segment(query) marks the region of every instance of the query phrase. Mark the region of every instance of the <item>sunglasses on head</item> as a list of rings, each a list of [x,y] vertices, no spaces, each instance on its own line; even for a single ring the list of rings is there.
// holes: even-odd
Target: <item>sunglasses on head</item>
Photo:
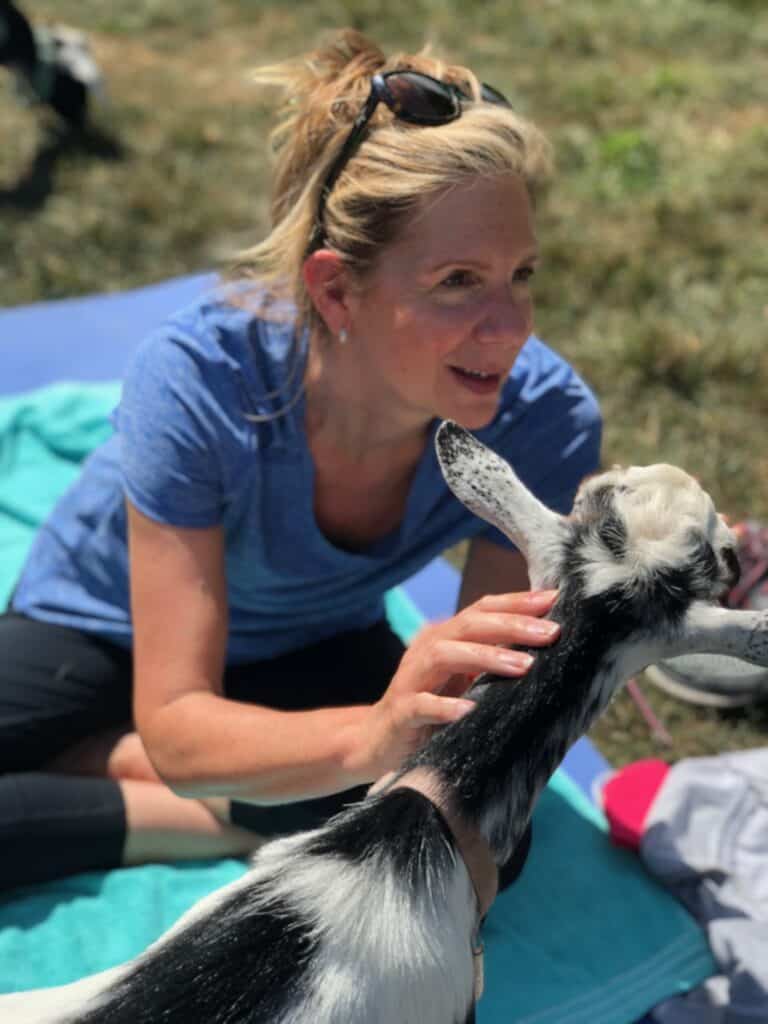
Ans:
[[[446,124],[461,117],[461,103],[471,99],[456,86],[420,72],[412,71],[391,71],[375,74],[372,79],[370,93],[336,158],[328,171],[320,193],[314,231],[308,251],[311,252],[320,247],[324,239],[324,213],[327,200],[343,169],[361,143],[368,124],[379,103],[383,101],[398,119],[421,126],[436,126]],[[482,83],[480,93],[482,101],[509,107],[509,102],[499,91]]]

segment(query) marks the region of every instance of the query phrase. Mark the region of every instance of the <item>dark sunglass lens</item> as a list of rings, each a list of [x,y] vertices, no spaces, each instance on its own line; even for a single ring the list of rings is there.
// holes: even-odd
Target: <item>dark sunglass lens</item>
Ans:
[[[511,105],[507,99],[500,91],[485,83],[481,84],[481,97],[484,102],[511,107]]]
[[[458,105],[455,95],[448,86],[437,80],[415,72],[399,72],[386,77],[387,89],[397,105],[394,112],[405,119],[412,118],[422,123],[444,122],[455,117],[458,112]]]

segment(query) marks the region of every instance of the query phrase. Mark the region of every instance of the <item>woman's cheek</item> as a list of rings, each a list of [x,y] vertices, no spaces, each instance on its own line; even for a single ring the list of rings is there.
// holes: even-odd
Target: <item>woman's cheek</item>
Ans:
[[[445,340],[446,333],[449,332],[460,340],[470,332],[473,325],[478,321],[482,314],[481,303],[471,302],[462,303],[436,303],[430,308],[424,310],[420,318],[422,330],[431,334],[438,333],[441,337],[435,340]]]

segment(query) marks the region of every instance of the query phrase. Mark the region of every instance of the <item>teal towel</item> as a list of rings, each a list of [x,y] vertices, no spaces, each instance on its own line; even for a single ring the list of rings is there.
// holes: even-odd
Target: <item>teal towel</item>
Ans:
[[[478,1011],[478,1024],[630,1024],[660,1000],[696,985],[715,970],[704,935],[680,905],[647,875],[636,857],[610,845],[601,815],[564,773],[556,773],[535,811],[533,849],[520,881],[496,900],[485,925],[486,990]],[[60,984],[119,963],[139,953],[203,895],[243,874],[244,861],[230,859],[213,862],[139,867],[89,874],[19,890],[0,899],[0,992]],[[0,402],[0,602],[9,594],[33,534],[55,498],[76,476],[80,460],[109,433],[107,417],[119,393],[116,385],[90,386],[57,385]],[[407,641],[420,626],[423,618],[403,591],[388,594],[387,609],[394,626]]]
[[[5,606],[35,531],[57,499],[76,477],[82,460],[112,432],[107,418],[117,403],[120,390],[118,383],[101,385],[61,384],[9,398],[0,398],[0,609]]]

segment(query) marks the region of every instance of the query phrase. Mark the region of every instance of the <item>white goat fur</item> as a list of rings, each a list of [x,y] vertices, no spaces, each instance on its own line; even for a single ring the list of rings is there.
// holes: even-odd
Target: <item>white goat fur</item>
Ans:
[[[477,899],[470,877],[441,814],[422,794],[390,785],[315,830],[268,843],[257,852],[246,876],[203,900],[136,961],[65,987],[0,997],[0,1020],[19,1024],[187,1024],[192,1020],[207,1024],[456,1024],[473,1020],[472,944],[477,924]],[[506,532],[527,557],[534,586],[558,586],[561,594],[551,616],[563,625],[558,643],[538,652],[529,676],[515,684],[485,675],[471,692],[478,705],[470,716],[441,730],[399,772],[425,767],[437,780],[441,806],[485,837],[498,864],[506,863],[521,839],[537,796],[570,744],[585,730],[625,679],[657,659],[693,650],[723,652],[768,665],[768,614],[725,611],[716,602],[734,581],[734,539],[695,480],[671,466],[614,470],[586,481],[567,520],[543,507],[499,458],[450,422],[438,432],[438,455],[448,484],[468,507]]]

